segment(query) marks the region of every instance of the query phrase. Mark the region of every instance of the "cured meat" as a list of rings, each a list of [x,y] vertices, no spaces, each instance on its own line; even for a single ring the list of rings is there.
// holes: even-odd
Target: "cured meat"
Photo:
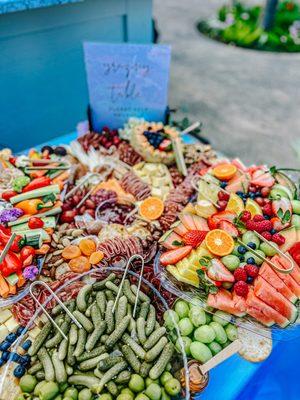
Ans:
[[[123,189],[127,192],[132,194],[138,201],[143,200],[151,195],[151,188],[137,176],[134,172],[130,171],[123,176],[123,177],[120,183]]]

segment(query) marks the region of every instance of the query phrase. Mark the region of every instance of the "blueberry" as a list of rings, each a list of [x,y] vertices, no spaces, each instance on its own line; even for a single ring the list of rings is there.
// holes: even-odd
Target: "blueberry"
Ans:
[[[252,283],[254,279],[253,277],[248,276],[247,279],[246,283],[247,282],[248,283]]]
[[[245,254],[247,251],[246,247],[245,247],[241,245],[237,247],[239,248],[237,249],[240,254]]]
[[[5,351],[9,349],[11,345],[11,343],[7,341],[3,341],[0,346],[0,350],[3,351]]]
[[[24,333],[26,332],[26,327],[23,327],[21,326],[17,329],[16,334],[18,336],[19,336]]]
[[[57,155],[62,156],[66,156],[67,152],[65,148],[66,147],[60,146],[58,146],[54,149],[54,153]]]
[[[5,362],[1,357],[0,359],[0,367],[2,367],[5,363]]]
[[[272,218],[268,215],[266,215],[264,214],[263,216],[265,220],[269,220]]]
[[[243,262],[245,261],[245,257],[241,255],[242,256],[239,256],[240,261]]]
[[[249,247],[254,250],[256,249],[256,244],[252,242],[249,242],[248,244],[248,248]]]
[[[273,236],[277,231],[273,228],[270,230],[270,232]]]
[[[20,378],[25,374],[26,370],[24,366],[22,365],[17,366],[14,370],[14,375],[16,378]]]
[[[20,362],[22,357],[19,354],[15,353],[11,353],[9,357],[9,360],[13,361],[17,363],[19,363]]]
[[[250,257],[246,260],[247,264],[253,264],[251,265],[255,264],[255,259],[252,257]]]
[[[14,333],[9,333],[11,334],[7,335],[6,340],[11,343],[12,343],[17,339],[17,335]]]
[[[255,193],[250,193],[249,196],[252,200],[254,200],[256,196],[255,197]]]
[[[41,150],[42,152],[47,151],[48,151],[49,154],[52,154],[53,152],[53,148],[51,146],[47,145],[45,146],[43,146]]]
[[[236,193],[238,196],[242,198],[244,195],[244,193],[240,191],[237,191]]]
[[[20,364],[24,365],[28,365],[30,363],[31,359],[30,355],[27,354],[25,355],[24,356],[19,358],[19,360]]]
[[[222,181],[220,185],[221,188],[225,189],[227,185],[227,182],[223,181]]]
[[[29,340],[27,340],[23,343],[21,347],[25,350],[28,350],[30,347],[32,343],[31,340],[27,339]]]
[[[255,197],[261,197],[261,192],[257,191],[259,192],[255,192]]]
[[[5,361],[7,361],[8,360],[10,356],[10,352],[8,351],[3,351],[2,354],[1,358]]]

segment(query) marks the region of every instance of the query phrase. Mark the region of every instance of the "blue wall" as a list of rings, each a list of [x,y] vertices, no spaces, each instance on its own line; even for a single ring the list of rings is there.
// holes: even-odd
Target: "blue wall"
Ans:
[[[87,0],[81,2],[27,10],[0,15],[0,144],[11,147],[16,152],[73,130],[78,121],[86,118],[87,94],[83,57],[82,42],[86,40],[94,41],[148,43],[152,41],[152,0]]]

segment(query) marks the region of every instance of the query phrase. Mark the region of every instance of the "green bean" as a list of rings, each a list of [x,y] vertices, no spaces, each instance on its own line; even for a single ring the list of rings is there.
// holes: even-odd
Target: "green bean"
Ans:
[[[98,291],[96,295],[96,302],[101,312],[102,319],[103,318],[104,318],[106,307],[106,300],[105,293],[102,291]]]
[[[96,325],[100,324],[101,320],[102,322],[102,317],[100,309],[97,304],[94,304],[91,309],[91,316],[93,323],[94,327],[96,327]]]
[[[31,356],[33,356],[38,353],[39,349],[40,349],[47,338],[52,329],[52,325],[50,321],[48,321],[44,326],[41,331],[38,335],[30,348],[29,347],[28,354]]]
[[[138,293],[138,297],[141,302],[146,302],[150,303],[151,300],[150,299],[147,295],[140,290],[139,289],[139,293],[138,291],[138,287],[136,285],[132,284],[130,287],[132,292],[135,294],[133,295],[137,295],[137,293]]]
[[[93,369],[97,366],[100,361],[108,357],[108,355],[109,354],[105,353],[81,362],[78,367],[81,371],[87,371]]]
[[[111,380],[112,381],[109,381],[106,385],[107,389],[111,395],[115,397],[118,396],[119,392],[117,385]]]
[[[52,355],[52,361],[54,369],[56,382],[60,384],[66,382],[67,380],[67,375],[63,361],[60,360],[59,361],[57,349],[56,351],[55,349]]]
[[[164,348],[168,342],[168,340],[164,335],[156,344],[156,345],[151,348],[146,354],[145,356],[145,360],[148,362],[152,362],[153,361],[157,358]]]
[[[68,341],[69,340],[63,339],[60,344],[59,346],[58,353],[58,357],[60,361],[62,361],[66,358],[68,350]]]
[[[137,334],[139,342],[143,345],[146,341],[147,340],[145,332],[145,319],[143,317],[139,317],[137,320],[136,324],[137,328]]]
[[[131,377],[131,372],[127,370],[123,370],[125,371],[120,372],[115,379],[115,383],[120,384],[124,384],[128,383]]]
[[[38,354],[39,359],[43,366],[43,367],[45,374],[45,380],[48,381],[54,381],[55,377],[55,374],[53,365],[50,357],[47,351],[43,346],[39,351]]]
[[[109,276],[101,281],[97,282],[93,284],[93,290],[97,291],[100,290],[104,289],[105,287],[106,282],[110,281],[114,281],[116,277],[117,276],[113,273],[112,272]]]
[[[126,333],[125,333],[122,338],[123,342],[129,346],[139,358],[144,359],[146,353],[144,349],[135,341]]]
[[[166,329],[165,327],[161,327],[152,332],[152,333],[148,338],[143,347],[144,347],[145,350],[149,350],[158,342],[160,338],[166,334]]]
[[[123,334],[126,330],[130,321],[131,317],[130,316],[126,316],[119,324],[115,329],[110,335],[107,340],[105,345],[106,345],[107,348],[110,349],[120,340]]]
[[[94,347],[100,338],[103,333],[105,332],[106,328],[106,322],[104,321],[100,321],[100,323],[96,325],[94,330],[88,338],[87,342],[86,343],[85,348],[87,351],[91,351]]]
[[[169,342],[164,348],[162,352],[154,366],[151,369],[149,373],[149,377],[153,380],[154,380],[160,377],[160,376],[164,371],[167,365],[171,359],[174,351],[174,348],[173,344]]]
[[[107,371],[106,372],[101,379],[99,384],[96,389],[96,393],[101,393],[101,392],[106,384],[113,379],[113,378],[127,367],[127,363],[124,361],[122,361],[115,365]]]
[[[82,328],[83,329],[79,329],[78,336],[78,338],[75,350],[74,351],[74,356],[77,357],[78,357],[84,352],[86,340],[87,338],[87,334],[86,330]]]
[[[118,301],[118,302],[115,313],[115,317],[116,325],[118,325],[125,317],[127,313],[127,300],[126,296],[121,296]]]
[[[43,366],[41,362],[38,362],[36,363],[29,368],[27,372],[29,373],[27,374],[34,375],[39,371],[43,370]]]
[[[111,356],[104,359],[99,362],[98,369],[101,371],[105,371],[109,369],[118,363],[124,360],[122,356],[120,356],[114,355],[116,356]]]
[[[123,287],[123,291],[124,295],[127,297],[129,304],[130,302],[133,306],[135,303],[136,296],[132,293],[130,286],[130,284],[129,280],[126,279],[124,282]]]
[[[114,305],[114,301],[112,300],[110,300],[107,302],[105,314],[105,319],[107,326],[107,331],[106,329],[107,334],[111,334],[113,332],[114,328],[114,316],[112,312],[113,307]]]
[[[68,378],[68,383],[72,385],[84,386],[89,388],[91,389],[97,386],[99,386],[100,382],[100,381],[98,378],[84,374],[75,374],[77,375],[73,375]]]
[[[149,362],[144,361],[141,365],[139,374],[144,378],[147,378],[149,374],[149,372],[153,365],[152,363],[147,363]]]
[[[153,332],[153,331],[155,327],[156,319],[156,313],[155,309],[153,305],[150,305],[150,306],[147,318],[145,332],[147,337],[148,336]]]
[[[93,349],[93,350],[89,352],[85,352],[79,356],[76,357],[78,362],[81,362],[100,355],[105,353],[106,351],[106,350],[105,346],[100,346]]]
[[[84,314],[77,310],[76,309],[73,313],[73,314],[81,324],[86,331],[90,333],[93,331],[94,327],[92,323]]]
[[[139,317],[144,318],[142,319],[146,320],[149,310],[150,304],[149,302],[143,302],[141,305],[139,312]]]
[[[131,348],[127,345],[123,345],[122,348],[122,352],[126,360],[133,370],[138,374],[141,366],[141,364],[137,357]]]
[[[75,345],[77,343],[78,339],[78,329],[76,325],[74,324],[72,324],[70,328],[69,335],[69,341],[71,345]]]

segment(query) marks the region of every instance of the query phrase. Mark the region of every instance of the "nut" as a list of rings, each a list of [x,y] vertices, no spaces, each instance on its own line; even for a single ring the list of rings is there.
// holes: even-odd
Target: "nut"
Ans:
[[[64,264],[64,259],[60,258],[60,259],[56,261],[53,265],[53,267],[57,267],[61,265],[63,262]]]
[[[61,254],[63,250],[62,249],[58,249],[60,250],[57,250],[53,252],[53,256],[57,256]]]
[[[61,240],[61,244],[65,247],[69,246],[70,244],[70,240],[67,238],[65,237]]]
[[[74,237],[78,237],[82,235],[83,234],[83,230],[81,229],[74,229],[72,233],[73,238]]]
[[[58,233],[54,233],[52,236],[53,241],[57,243],[59,242],[59,238],[60,238]]]

